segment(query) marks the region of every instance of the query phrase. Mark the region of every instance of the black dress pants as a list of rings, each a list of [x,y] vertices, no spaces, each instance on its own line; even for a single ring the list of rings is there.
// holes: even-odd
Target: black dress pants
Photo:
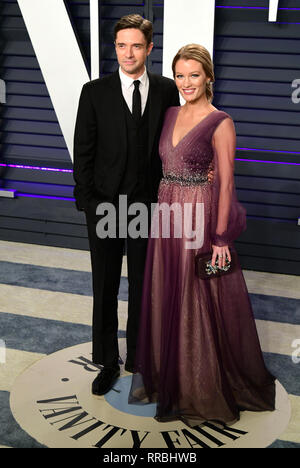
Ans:
[[[92,354],[93,363],[111,367],[118,366],[119,358],[118,335],[118,297],[121,275],[123,256],[126,245],[127,255],[128,283],[128,315],[126,332],[127,354],[127,360],[130,364],[134,363],[141,305],[144,273],[148,239],[140,237],[136,238],[98,238],[96,231],[96,225],[100,218],[87,211],[86,215],[91,256],[93,287],[93,332],[92,339],[93,343]],[[127,221],[130,222],[130,216]]]

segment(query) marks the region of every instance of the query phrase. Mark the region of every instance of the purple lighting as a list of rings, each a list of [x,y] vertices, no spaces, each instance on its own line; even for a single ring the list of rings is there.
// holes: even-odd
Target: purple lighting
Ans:
[[[216,6],[216,8],[229,9],[251,9],[262,10],[266,10],[269,8],[265,7],[261,7],[255,6],[257,7],[249,6]]]
[[[61,197],[51,196],[37,195],[33,194],[21,193],[17,192],[17,197],[35,198],[42,199],[50,199],[57,200],[70,201],[75,202],[75,199],[73,198]]]
[[[250,6],[216,6],[216,8],[229,9],[249,9],[262,10],[266,10],[270,9],[268,7]],[[282,10],[293,11],[293,10],[298,11],[300,10],[300,8],[295,8],[297,7],[292,8],[284,7],[286,8],[281,7],[283,8],[278,8],[278,10]]]
[[[271,161],[265,160],[261,160],[247,159],[235,158],[236,161],[250,162],[267,163],[272,164],[289,165],[293,165],[300,166],[300,163],[285,162]]]
[[[14,168],[21,169],[35,170],[46,171],[56,172],[69,173],[73,173],[73,169],[69,169],[54,168],[46,167],[34,166],[15,164],[8,164],[0,163],[0,167]]]
[[[15,168],[22,169],[35,170],[55,172],[68,173],[73,173],[73,169],[67,169],[55,168],[35,166],[31,166],[16,164],[8,164],[0,163],[0,167]],[[241,158],[234,158],[238,161],[247,162],[255,162],[272,164],[291,165],[299,166],[300,163],[286,162],[279,161],[261,160]],[[237,147],[236,149],[242,151],[264,151],[276,153],[291,154],[300,154],[300,152],[271,150],[265,150],[250,148]],[[71,198],[66,198],[65,200],[74,200]],[[61,199],[63,198],[51,197],[53,198]],[[25,197],[25,194],[21,195]]]
[[[300,156],[300,152],[295,151],[277,150],[263,149],[245,148],[241,147],[237,147],[236,150],[247,151],[262,151],[276,153],[293,154],[299,154]]]

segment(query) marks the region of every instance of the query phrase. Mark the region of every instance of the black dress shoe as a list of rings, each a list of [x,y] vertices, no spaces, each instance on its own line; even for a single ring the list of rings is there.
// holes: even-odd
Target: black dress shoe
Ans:
[[[103,395],[107,393],[113,386],[115,382],[120,375],[120,368],[118,368],[104,367],[95,379],[92,384],[92,393],[95,395]]]

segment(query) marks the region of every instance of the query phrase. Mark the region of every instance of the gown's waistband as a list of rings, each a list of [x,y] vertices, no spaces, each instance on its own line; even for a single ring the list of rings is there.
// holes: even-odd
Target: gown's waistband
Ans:
[[[183,176],[170,173],[165,175],[162,179],[162,182],[167,184],[174,183],[178,183],[181,185],[187,186],[192,185],[200,185],[208,183],[208,176],[206,175],[193,175]]]

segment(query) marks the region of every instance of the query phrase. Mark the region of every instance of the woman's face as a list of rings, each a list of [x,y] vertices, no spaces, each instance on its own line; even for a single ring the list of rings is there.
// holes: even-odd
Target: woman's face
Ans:
[[[203,67],[201,63],[195,60],[190,59],[188,60],[181,59],[177,61],[175,68],[175,82],[180,93],[186,102],[194,102],[200,99],[203,95],[206,96],[206,85],[210,80],[206,75],[204,71]]]

